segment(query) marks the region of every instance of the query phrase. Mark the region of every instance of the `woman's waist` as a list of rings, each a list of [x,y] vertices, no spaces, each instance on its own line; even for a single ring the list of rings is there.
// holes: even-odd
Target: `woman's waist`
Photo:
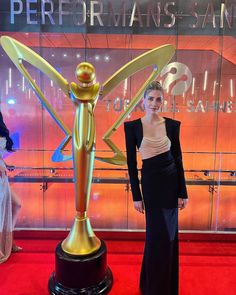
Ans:
[[[160,172],[172,169],[175,169],[176,167],[174,159],[170,151],[168,151],[150,158],[143,160],[142,161],[142,172],[150,172],[154,170],[155,171],[160,171]]]

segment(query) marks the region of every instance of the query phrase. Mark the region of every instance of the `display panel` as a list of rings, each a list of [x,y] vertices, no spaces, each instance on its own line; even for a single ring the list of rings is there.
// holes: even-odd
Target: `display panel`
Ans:
[[[236,223],[234,216],[233,201],[235,190],[235,112],[236,65],[235,18],[232,13],[234,2],[228,1],[225,7],[220,1],[186,1],[172,2],[168,5],[162,1],[142,1],[142,3],[126,1],[125,15],[121,12],[122,4],[111,0],[110,9],[107,1],[102,1],[95,7],[98,12],[100,3],[104,3],[101,15],[93,15],[94,23],[88,20],[91,16],[87,10],[85,22],[83,12],[78,11],[76,18],[61,14],[57,1],[54,2],[52,18],[43,16],[40,10],[40,1],[35,4],[31,3],[33,9],[39,10],[37,14],[27,12],[24,4],[22,12],[18,14],[11,9],[8,1],[4,1],[1,11],[0,35],[8,35],[31,47],[51,64],[70,82],[75,81],[75,66],[82,61],[88,61],[96,67],[98,83],[102,83],[123,65],[148,50],[167,43],[176,46],[176,54],[159,78],[165,90],[165,99],[161,115],[181,121],[181,140],[184,164],[190,200],[188,209],[180,212],[180,230],[212,230],[235,231]],[[1,74],[0,79],[0,106],[6,123],[12,134],[17,152],[6,156],[6,162],[15,165],[17,169],[9,174],[12,187],[22,201],[22,206],[17,228],[70,228],[75,213],[72,162],[52,163],[51,157],[64,135],[48,113],[42,106],[29,86],[0,47]],[[93,228],[115,230],[144,230],[144,219],[133,208],[126,167],[116,167],[96,161],[89,211]],[[124,81],[102,100],[98,102],[95,112],[97,140],[96,149],[97,155],[112,155],[107,146],[101,138],[106,131],[114,122],[125,108],[149,74],[151,69],[147,68]],[[74,111],[73,104],[52,81],[32,66],[26,66],[53,107],[69,128],[73,129]],[[112,139],[125,152],[125,147],[123,127],[121,126]],[[141,102],[131,114],[128,120],[136,119],[145,113]],[[73,6],[65,5],[63,9],[74,15]],[[167,77],[172,75],[172,82],[167,84]],[[91,1],[86,1],[86,9],[91,6]],[[71,153],[71,144],[66,152]],[[77,27],[71,24],[77,20]],[[153,7],[152,13],[148,7]],[[124,15],[126,22],[122,23]],[[112,9],[116,16],[111,13]]]

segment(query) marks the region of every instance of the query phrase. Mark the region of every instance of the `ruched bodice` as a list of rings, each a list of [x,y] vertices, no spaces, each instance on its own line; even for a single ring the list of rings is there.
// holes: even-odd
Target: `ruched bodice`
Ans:
[[[143,139],[139,151],[140,149],[141,156],[143,160],[147,159],[166,152],[170,150],[171,143],[168,137],[166,136],[165,136],[161,138],[151,138],[143,137]]]
[[[155,128],[155,132],[156,136],[155,137],[147,136],[145,130],[145,128],[143,128],[143,138],[140,146],[139,149],[141,156],[142,160],[144,160],[158,155],[166,152],[170,150],[171,146],[171,142],[167,136],[165,126],[165,120],[162,120]]]

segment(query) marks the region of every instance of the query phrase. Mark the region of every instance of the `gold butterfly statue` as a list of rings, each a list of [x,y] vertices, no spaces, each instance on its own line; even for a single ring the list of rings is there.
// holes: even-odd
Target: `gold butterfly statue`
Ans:
[[[52,161],[57,162],[65,161],[73,159],[74,180],[75,192],[76,214],[72,228],[68,236],[62,243],[62,248],[66,253],[74,255],[82,256],[94,253],[100,248],[101,242],[96,236],[93,231],[87,213],[90,196],[94,159],[117,165],[126,165],[126,157],[112,141],[110,137],[124,121],[140,100],[145,90],[146,86],[156,78],[166,64],[170,61],[176,51],[172,45],[165,45],[151,50],[137,57],[122,67],[101,85],[95,82],[96,75],[94,67],[90,63],[82,62],[77,66],[76,71],[77,83],[73,82],[69,84],[65,78],[43,58],[31,49],[18,41],[7,36],[2,36],[0,40],[2,47],[19,70],[29,82],[35,93],[52,117],[65,134],[65,137],[52,155]],[[120,83],[137,72],[149,66],[153,66],[153,70],[149,77],[143,84],[131,101],[128,107],[118,118],[105,134],[103,139],[110,149],[113,151],[114,155],[109,158],[95,157],[95,146],[96,140],[94,110],[100,95],[104,97],[116,87]],[[73,132],[68,128],[50,104],[40,89],[24,66],[24,60],[38,69],[58,85],[65,95],[71,99],[76,109]],[[72,138],[72,156],[64,155],[63,151]]]

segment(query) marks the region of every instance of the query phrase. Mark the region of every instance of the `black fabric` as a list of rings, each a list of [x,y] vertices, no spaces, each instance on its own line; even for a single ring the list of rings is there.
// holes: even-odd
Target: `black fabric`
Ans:
[[[138,201],[142,200],[142,197],[139,184],[136,149],[140,147],[143,137],[143,131],[141,119],[140,119],[124,123],[126,143],[127,159],[128,169],[130,180],[133,198],[134,201]],[[177,197],[188,198],[185,181],[184,170],[183,168],[181,148],[179,138],[180,126],[180,122],[169,118],[164,117],[165,119],[165,124],[167,135],[171,142],[171,149],[170,151],[173,157],[176,164],[177,171],[178,177],[178,188]]]
[[[177,194],[178,188],[178,181],[176,164],[170,151],[160,155],[144,160],[142,168],[142,191],[145,208],[146,226],[146,241],[140,277],[140,288],[143,295],[178,295],[178,208],[177,210],[178,202]]]
[[[178,208],[172,209],[156,208],[153,210],[146,211],[146,241],[140,276],[140,289],[143,295],[178,295],[179,265],[178,240]]]
[[[178,178],[176,164],[172,155],[169,150],[169,152],[163,153],[157,156],[144,160],[143,160],[141,184],[142,188],[142,193],[146,211],[152,210],[154,208],[176,208],[178,205]]]
[[[143,131],[141,119],[125,123],[125,131],[128,168],[133,198],[134,201],[139,201],[143,199],[145,207],[146,229],[146,238],[145,247],[140,277],[140,288],[143,295],[178,295],[179,256],[178,249],[178,197],[187,198],[187,192],[185,182],[181,149],[179,139],[180,122],[165,117],[165,124],[167,135],[171,142],[171,147],[170,151],[142,161],[141,180],[142,194],[140,189],[138,176],[136,148],[140,147],[143,137]]]
[[[13,142],[9,135],[9,131],[4,122],[3,119],[2,113],[0,111],[0,135],[1,137],[5,137],[7,141],[6,144],[6,148],[8,151],[12,151]]]

